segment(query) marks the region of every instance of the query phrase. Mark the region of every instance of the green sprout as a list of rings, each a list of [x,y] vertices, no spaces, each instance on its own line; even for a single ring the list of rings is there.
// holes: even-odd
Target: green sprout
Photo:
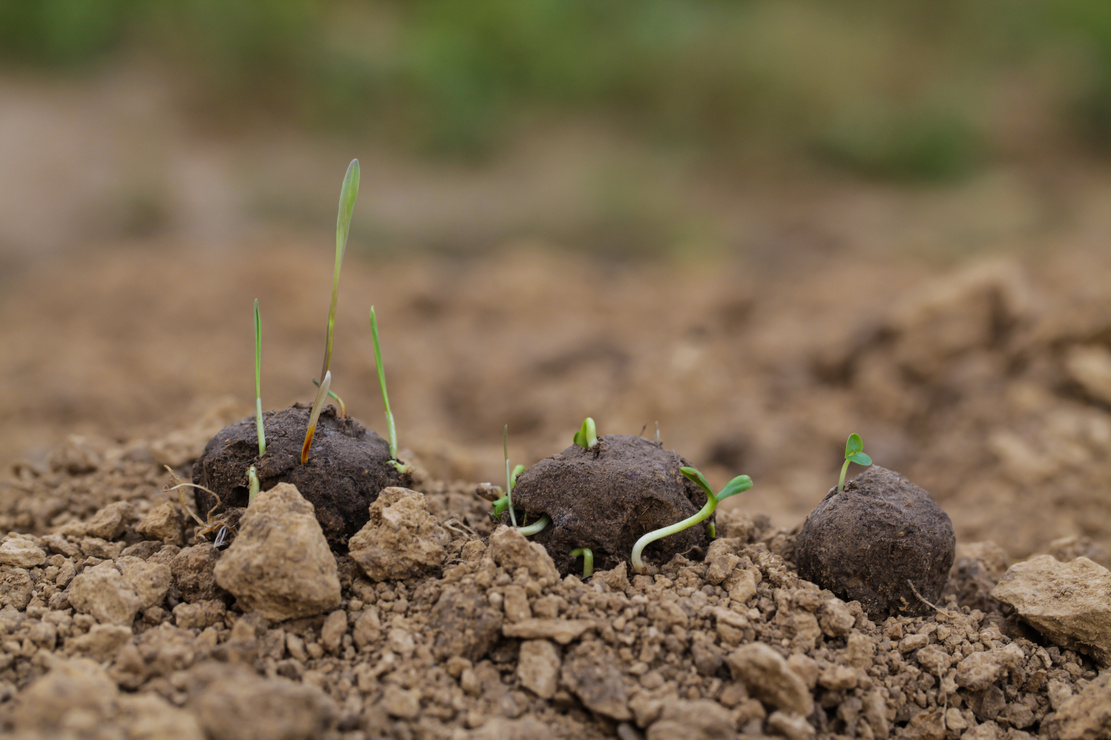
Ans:
[[[715,494],[706,479],[697,469],[690,467],[683,467],[679,470],[684,476],[695,483],[707,493],[707,502],[699,512],[675,524],[656,530],[644,535],[635,543],[632,552],[631,559],[635,572],[642,573],[646,570],[641,555],[644,549],[648,544],[664,537],[679,533],[685,529],[703,521],[713,514],[717,506],[722,500],[750,489],[753,484],[749,476],[741,475],[734,478],[719,492]]]
[[[256,466],[252,465],[248,470],[249,487],[248,508],[253,502],[260,491],[260,481],[258,477]]]
[[[519,531],[522,535],[527,536],[535,535],[547,527],[551,520],[549,516],[546,514],[534,523],[530,525],[520,527]]]
[[[596,446],[598,439],[596,432],[596,426],[594,420],[590,417],[585,418],[579,431],[577,431],[573,437],[573,443],[578,445],[588,450]]]
[[[854,463],[866,467],[872,464],[871,458],[863,452],[863,447],[862,438],[857,433],[851,433],[847,440],[845,450],[845,459],[840,474],[839,482],[837,490],[839,493],[844,491],[846,474],[850,463]]]
[[[377,322],[373,305],[370,310],[370,321],[373,346],[378,377],[387,421],[389,450],[391,458],[390,462],[399,472],[404,473],[412,471],[410,467],[399,462],[397,458],[398,451],[395,421],[389,403],[379,338]]]
[[[266,453],[266,443],[261,398],[261,328],[259,302],[257,297],[254,302],[255,355],[256,412],[256,423],[260,458]]]
[[[594,560],[591,548],[582,547],[571,550],[571,558],[583,557],[583,579],[589,578],[593,573]]]
[[[517,523],[512,501],[512,490],[514,481],[514,477],[511,472],[508,449],[508,425],[506,424],[503,431],[503,447],[505,463],[507,488],[506,489],[506,506],[509,511],[511,523],[513,527],[517,527]]]
[[[493,516],[496,520],[509,506],[510,497],[507,493],[493,502]],[[518,475],[526,470],[524,465],[516,465],[513,469],[510,475],[507,488],[511,488],[516,486]]]
[[[326,333],[326,343],[320,383],[302,449],[302,464],[306,464],[315,429],[315,423],[327,397],[330,384],[330,365],[332,350],[335,319],[338,297],[338,287],[343,257],[345,252],[353,210],[359,187],[360,167],[357,159],[353,159],[348,167],[341,188],[337,221],[336,244],[336,255],[333,279],[333,286]]]
[[[328,397],[336,401],[338,408],[340,418],[346,417],[346,407],[344,401],[334,391],[329,390],[327,394]],[[314,378],[311,381],[315,387],[319,388],[320,382]]]

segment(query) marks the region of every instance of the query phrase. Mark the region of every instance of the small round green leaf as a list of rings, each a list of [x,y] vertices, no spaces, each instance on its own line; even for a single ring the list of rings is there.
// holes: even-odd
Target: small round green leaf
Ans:
[[[733,478],[716,496],[717,500],[720,501],[731,496],[744,492],[750,489],[753,485],[751,478],[747,475],[743,475]]]
[[[714,498],[715,495],[709,483],[700,471],[692,467],[681,467],[680,473],[703,489],[709,497]]]
[[[862,466],[868,466],[872,465],[872,460],[868,455],[862,452],[858,452],[847,457],[847,460]]]
[[[845,450],[845,457],[850,460],[853,455],[863,451],[863,444],[862,439],[859,434],[853,433],[848,438]]]

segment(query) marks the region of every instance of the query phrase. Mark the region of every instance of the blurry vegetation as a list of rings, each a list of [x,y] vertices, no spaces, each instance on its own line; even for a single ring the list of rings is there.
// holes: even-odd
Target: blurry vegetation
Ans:
[[[959,178],[991,154],[994,129],[1007,114],[1000,91],[1027,87],[1062,129],[1111,147],[1111,4],[1104,0],[937,0],[902,3],[862,0],[821,4],[790,0],[721,0],[687,4],[676,0],[469,0],[411,0],[368,4],[339,0],[176,0],[0,0],[0,52],[10,64],[72,72],[136,55],[164,66],[209,120],[250,121],[244,114],[291,117],[308,125],[376,132],[416,151],[479,157],[518,131],[575,118],[603,123],[649,142],[685,148],[724,162],[778,161],[803,152],[868,176],[926,181]]]

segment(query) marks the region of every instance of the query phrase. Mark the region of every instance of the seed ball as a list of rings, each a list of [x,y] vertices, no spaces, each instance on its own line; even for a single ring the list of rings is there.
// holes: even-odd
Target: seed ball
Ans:
[[[954,558],[955,538],[951,520],[926,491],[894,472],[878,466],[873,466],[846,485],[842,493],[833,488],[808,517],[797,537],[795,555],[799,575],[831,591],[845,601],[857,600],[872,620],[879,621],[893,615],[919,616],[932,610],[923,600],[936,603],[946,583]]]

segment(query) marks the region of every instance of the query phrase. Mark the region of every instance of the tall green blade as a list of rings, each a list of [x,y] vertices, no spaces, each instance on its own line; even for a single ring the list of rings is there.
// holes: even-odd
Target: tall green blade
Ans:
[[[353,159],[348,168],[341,189],[337,221],[336,244],[336,253],[333,282],[333,287],[327,328],[325,352],[321,378],[329,371],[331,358],[334,327],[338,298],[338,286],[343,258],[348,240],[349,229],[355,203],[358,193],[360,177],[360,167],[357,159]]]

